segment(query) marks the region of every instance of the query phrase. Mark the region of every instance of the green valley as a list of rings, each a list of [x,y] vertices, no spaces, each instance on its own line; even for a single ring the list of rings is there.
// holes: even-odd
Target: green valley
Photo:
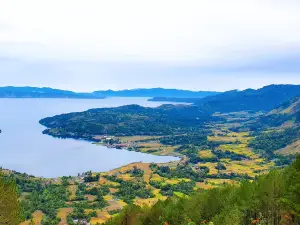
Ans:
[[[298,197],[299,158],[293,163],[299,152],[300,130],[299,122],[300,104],[299,97],[294,97],[270,111],[255,110],[232,112],[217,112],[211,113],[196,105],[165,105],[155,108],[149,108],[133,105],[111,108],[92,109],[84,112],[64,114],[43,119],[39,122],[47,127],[44,133],[56,137],[85,139],[98,145],[157,155],[170,155],[180,157],[179,161],[158,164],[137,162],[106,172],[88,171],[77,176],[52,179],[39,178],[7,170],[2,171],[4,179],[17,183],[22,225],[41,224],[118,224],[218,224],[298,224],[300,216]]]

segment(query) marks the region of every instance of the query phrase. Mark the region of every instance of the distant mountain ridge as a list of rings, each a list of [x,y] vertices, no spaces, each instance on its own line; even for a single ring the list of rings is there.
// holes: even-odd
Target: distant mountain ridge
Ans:
[[[137,89],[114,91],[115,90],[97,91],[89,93],[80,93],[66,90],[54,89],[47,87],[40,88],[36,87],[18,87],[8,86],[6,87],[0,87],[0,98],[68,98],[97,99],[101,99],[107,97],[159,97],[166,98],[170,97],[179,98],[193,98],[197,99],[218,94],[220,92],[200,91],[194,91],[174,89],[155,88],[149,89]]]
[[[216,95],[221,93],[222,92],[206,91],[195,91],[187,90],[175,89],[153,88],[148,89],[144,88],[140,88],[142,89],[132,89],[115,91],[113,90],[97,91],[93,92],[94,94],[99,95],[110,97],[154,97],[175,98],[202,98],[204,97]]]
[[[80,93],[64,90],[48,88],[48,87],[39,88],[35,87],[18,87],[8,86],[6,87],[0,87],[0,98],[66,98],[87,99],[101,99],[105,96],[95,95],[92,93]]]
[[[237,90],[233,90],[201,98],[188,97],[184,98],[168,97],[154,97],[148,101],[160,101],[179,102],[183,102],[192,103],[197,106],[198,106],[204,111],[213,113],[216,112],[229,113],[227,112],[248,111],[250,110],[255,111],[269,111],[294,98],[300,95],[300,85],[269,85],[256,90],[254,89],[248,89],[241,91]]]
[[[149,89],[138,89],[115,91],[111,90],[103,91],[97,91],[90,93],[80,93],[64,90],[48,88],[24,87],[0,87],[0,98],[62,98],[101,99],[107,97],[151,97],[153,101],[187,102],[199,107],[203,111],[210,113],[219,112],[224,113],[242,111],[269,111],[294,98],[300,95],[300,85],[270,85],[256,90],[252,89],[247,89],[243,91],[234,90],[221,93],[217,92],[195,91],[172,89],[155,88]]]
[[[279,106],[285,102],[298,96],[300,96],[300,85],[270,85],[256,90],[252,89],[247,89],[243,91],[239,91],[235,90],[222,93],[214,96],[209,96],[198,100],[193,104],[197,105],[206,111],[215,112],[230,112],[250,110],[255,111],[269,111]]]

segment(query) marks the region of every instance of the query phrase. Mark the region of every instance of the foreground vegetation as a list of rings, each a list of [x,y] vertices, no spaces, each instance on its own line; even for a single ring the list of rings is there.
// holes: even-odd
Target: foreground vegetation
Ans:
[[[30,215],[23,214],[32,207],[41,209],[25,224],[77,224],[73,221],[80,221],[79,225],[91,220],[93,224],[108,222],[104,224],[113,225],[126,224],[131,225],[148,224],[146,225],[166,224],[175,225],[202,224],[233,225],[248,224],[300,224],[300,156],[289,167],[272,170],[268,173],[257,177],[252,181],[244,179],[237,184],[222,183],[219,187],[204,189],[194,188],[195,183],[184,180],[166,180],[156,181],[156,177],[150,176],[149,186],[145,179],[140,180],[142,169],[133,166],[131,171],[126,171],[129,167],[120,169],[133,176],[127,181],[113,176],[116,171],[112,171],[105,175],[99,187],[86,185],[90,182],[80,184],[75,192],[69,191],[72,186],[70,178],[63,178],[61,185],[47,184],[42,180],[26,182],[16,178],[14,182],[11,176],[4,175],[0,180],[0,195],[1,203],[0,208],[1,224],[18,224],[19,219]],[[118,187],[118,183],[122,185],[119,190],[112,195],[125,200],[129,204],[124,208],[111,208],[107,213],[107,219],[97,219],[97,214],[102,212],[96,209],[108,207],[108,196],[112,186]],[[16,199],[21,187],[28,189],[42,185],[39,191],[31,195],[30,201],[23,201],[24,194],[20,196],[21,206]],[[149,199],[154,199],[154,195],[160,199],[148,205]],[[20,185],[18,192],[14,183],[17,179]],[[180,193],[184,192],[189,195],[169,194],[176,192]],[[65,205],[65,198],[74,199]],[[86,177],[97,177],[86,173]],[[14,174],[15,178],[24,176]],[[160,193],[156,192],[156,188],[160,188]],[[71,206],[72,210],[68,208],[57,208]],[[128,197],[128,193],[132,193],[132,197]],[[90,200],[84,198],[88,195]],[[148,200],[143,203],[142,199]],[[59,216],[64,218],[63,222]],[[134,197],[138,195],[138,200]]]
[[[160,201],[152,207],[141,207],[134,205],[130,205],[123,210],[120,215],[106,223],[109,225],[119,225],[123,224],[134,225],[145,224],[149,225],[166,224],[174,225],[201,224],[232,225],[249,224],[272,224],[276,225],[283,224],[300,224],[300,157],[291,165],[287,169],[278,170],[271,170],[268,174],[257,177],[253,182],[243,181],[238,185],[227,185],[209,190],[200,190],[189,197],[183,198],[173,197],[165,201]]]
[[[17,188],[16,185],[13,180],[9,179],[5,179],[5,176],[4,178],[0,172],[0,220],[1,224],[6,225],[4,224],[11,225],[9,224],[16,225],[21,221],[21,217],[20,213],[21,209],[18,200]]]

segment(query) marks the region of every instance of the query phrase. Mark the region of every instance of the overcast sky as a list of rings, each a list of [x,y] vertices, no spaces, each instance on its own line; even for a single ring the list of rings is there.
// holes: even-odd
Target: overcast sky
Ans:
[[[158,87],[200,90],[216,90],[220,91],[232,89],[258,88],[273,83],[287,83],[300,84],[300,0],[253,0],[249,1],[237,0],[148,0],[111,0],[107,1],[95,0],[80,1],[76,0],[0,0],[0,86],[12,85],[19,86],[47,86],[78,91],[89,91],[103,89],[120,89],[150,87]]]

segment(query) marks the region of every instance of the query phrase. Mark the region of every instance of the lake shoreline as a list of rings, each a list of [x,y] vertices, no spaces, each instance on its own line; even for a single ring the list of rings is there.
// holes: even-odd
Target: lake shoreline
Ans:
[[[72,112],[80,112],[95,108],[116,107],[131,104],[136,104],[151,107],[156,107],[160,105],[159,103],[146,102],[148,98],[108,98],[106,99],[89,100],[67,99],[0,99],[0,104],[4,106],[0,113],[0,124],[2,132],[0,136],[0,167],[23,172],[27,174],[32,174],[37,177],[58,177],[78,174],[78,172],[89,171],[109,171],[112,169],[135,162],[146,162],[162,163],[174,160],[174,158],[168,156],[162,157],[151,154],[145,154],[138,152],[109,149],[105,146],[97,146],[92,144],[96,140],[89,138],[78,138],[74,139],[68,138],[54,138],[49,135],[45,135],[42,133],[46,128],[38,122],[42,118]]]

